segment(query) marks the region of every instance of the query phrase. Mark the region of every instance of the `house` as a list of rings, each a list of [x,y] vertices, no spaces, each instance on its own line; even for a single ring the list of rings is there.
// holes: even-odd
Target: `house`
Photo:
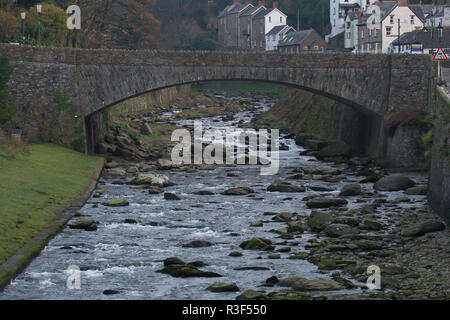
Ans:
[[[260,11],[259,13],[254,16],[253,21],[252,29],[253,33],[252,35],[253,43],[253,49],[263,51],[268,49],[266,46],[266,34],[273,28],[277,26],[285,26],[287,22],[287,16],[279,10],[277,6],[277,2],[273,2],[273,8]]]
[[[409,0],[399,0],[392,8],[392,9],[385,12],[381,19],[382,47],[382,52],[386,53],[390,52],[391,44],[394,40],[400,37],[404,33],[422,29],[425,24],[425,18],[420,5],[409,5]]]
[[[370,5],[363,14],[360,22],[358,25],[358,48],[356,51],[362,53],[366,52],[371,53],[389,53],[391,49],[391,43],[400,36],[405,33],[424,28],[425,18],[421,5],[409,5],[409,0],[399,0],[397,1],[388,1],[380,2]]]
[[[240,4],[238,0],[234,0],[233,4],[227,7],[219,14],[218,19],[218,34],[219,41],[230,47],[239,47],[241,33],[240,32],[240,15],[248,9],[254,6],[251,4]]]
[[[275,43],[273,39],[283,37],[290,28],[282,29],[286,26],[287,20],[287,16],[278,9],[278,3],[275,1],[272,8],[265,8],[265,1],[258,1],[257,7],[248,2],[243,4],[238,0],[234,0],[232,4],[226,7],[218,16],[218,41],[232,48],[247,50],[274,50],[278,43]],[[266,42],[266,36],[273,28],[283,26],[275,31],[280,32],[274,37],[271,33],[270,43]]]
[[[281,26],[276,26],[271,29],[265,36],[266,48],[267,51],[273,51],[278,49],[278,46],[279,42],[286,38],[287,35],[292,32],[295,32],[295,29],[287,25],[279,25]]]
[[[450,4],[445,5],[436,6],[428,5],[423,5],[422,8],[423,9],[426,21],[425,26],[431,28],[440,26],[445,27],[450,27]]]
[[[426,28],[405,33],[398,39],[394,40],[391,44],[391,51],[396,52],[412,54],[434,54],[439,47],[443,47],[446,53],[450,53],[450,27],[444,27],[442,30],[442,34],[440,34],[439,28]]]
[[[327,49],[327,45],[320,35],[313,29],[307,29],[309,30],[304,30],[292,32],[288,33],[285,39],[279,42],[278,47],[278,52],[291,53],[314,52],[323,52]]]
[[[251,7],[241,13],[240,18],[240,30],[241,34],[240,39],[239,48],[246,50],[251,50],[253,41],[252,36],[253,35],[252,28],[253,26],[252,21],[254,16],[260,12],[266,9],[264,6],[259,6],[255,7]]]
[[[349,50],[354,50],[358,45],[358,25],[361,20],[362,13],[363,12],[359,11],[357,12],[353,12],[347,15],[345,19],[345,32],[344,47]]]
[[[365,11],[368,6],[378,1],[376,0],[330,0],[330,14],[331,34],[326,37],[327,41],[329,37],[333,37],[340,33],[345,31],[345,26],[344,26],[347,15],[351,13],[355,13],[359,11]]]

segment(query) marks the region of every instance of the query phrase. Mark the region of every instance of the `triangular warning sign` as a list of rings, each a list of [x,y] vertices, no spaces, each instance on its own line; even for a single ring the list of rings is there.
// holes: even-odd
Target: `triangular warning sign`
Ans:
[[[433,60],[437,61],[448,60],[448,58],[444,51],[442,47],[439,47],[433,58]]]

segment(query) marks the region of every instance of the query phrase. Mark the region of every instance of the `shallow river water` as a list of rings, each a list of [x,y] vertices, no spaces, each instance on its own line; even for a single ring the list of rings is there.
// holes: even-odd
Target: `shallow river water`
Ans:
[[[269,230],[281,228],[285,225],[274,221],[263,212],[296,212],[300,215],[308,215],[312,211],[307,208],[302,198],[315,192],[308,189],[303,193],[266,192],[266,188],[277,178],[285,178],[296,168],[324,164],[314,158],[298,155],[304,149],[296,145],[292,139],[281,138],[280,142],[289,146],[289,151],[280,151],[280,171],[277,176],[260,176],[260,166],[217,167],[213,170],[197,170],[193,172],[163,171],[175,185],[168,187],[164,190],[180,196],[181,201],[166,201],[163,194],[151,195],[145,190],[134,189],[124,184],[114,184],[112,180],[101,179],[98,188],[105,191],[101,198],[91,198],[81,210],[88,218],[99,222],[97,231],[91,232],[66,228],[52,240],[42,252],[0,295],[0,299],[234,299],[239,293],[215,293],[205,290],[211,284],[217,281],[236,284],[243,291],[249,289],[265,289],[259,286],[268,278],[275,275],[280,279],[289,276],[300,276],[310,279],[330,279],[331,272],[318,271],[317,266],[305,260],[286,259],[295,252],[306,251],[304,246],[313,235],[306,232],[290,240],[283,240]],[[169,275],[155,272],[163,267],[162,261],[169,257],[177,257],[187,262],[203,260],[207,265],[199,269],[222,274],[222,278],[175,278]],[[241,250],[239,243],[253,237],[266,237],[272,239],[276,247],[292,245],[292,252],[281,253],[281,259],[268,259],[269,252]],[[238,121],[249,122],[254,112],[247,111],[236,115],[232,121],[222,121],[220,117],[203,119],[204,128],[235,126]],[[338,193],[342,185],[360,180],[355,176],[348,176],[339,183],[329,183],[321,181],[291,180],[292,184],[331,187]],[[69,290],[66,285],[69,274],[66,270],[71,264],[81,268],[81,289]],[[229,188],[243,186],[252,188],[257,193],[247,196],[227,196],[219,194]],[[123,198],[131,202],[129,207],[112,208],[101,205],[101,203],[116,198]],[[193,240],[206,240],[214,243],[212,247],[194,248],[185,248],[181,246]],[[210,190],[216,195],[193,195],[197,190]],[[263,270],[234,270],[238,267],[267,267]],[[102,294],[105,289],[118,290],[119,294],[109,296]],[[259,220],[264,222],[263,228],[250,227],[250,223]],[[230,251],[242,251],[243,257],[229,257]],[[362,185],[364,191],[372,191],[372,183]],[[259,111],[267,108],[265,101],[259,101]],[[138,220],[138,224],[123,223],[125,219]],[[349,197],[348,209],[355,205],[355,200]],[[394,191],[389,197],[399,196]],[[423,177],[412,177],[419,181]],[[99,202],[98,208],[92,206]],[[190,121],[181,121],[183,125]]]

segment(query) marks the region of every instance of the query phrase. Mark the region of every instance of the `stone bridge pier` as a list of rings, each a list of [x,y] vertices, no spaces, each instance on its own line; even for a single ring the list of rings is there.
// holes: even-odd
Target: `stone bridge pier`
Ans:
[[[430,57],[423,55],[321,54],[288,54],[260,52],[222,52],[99,50],[42,48],[0,44],[0,55],[6,55],[14,69],[8,85],[17,109],[15,121],[23,130],[25,138],[30,141],[38,141],[46,122],[56,105],[55,96],[57,92],[65,92],[79,119],[84,119],[84,134],[86,138],[87,151],[91,151],[95,142],[95,132],[102,128],[96,119],[103,110],[120,102],[154,90],[190,83],[223,80],[247,80],[271,82],[305,90],[334,99],[366,114],[370,120],[370,134],[367,143],[368,154],[382,157],[387,151],[384,123],[386,117],[403,112],[428,109],[432,99],[434,69]]]

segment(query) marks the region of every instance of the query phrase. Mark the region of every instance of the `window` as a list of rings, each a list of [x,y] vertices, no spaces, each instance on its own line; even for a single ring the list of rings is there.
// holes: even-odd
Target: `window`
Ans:
[[[269,16],[269,24],[271,21],[271,16]]]
[[[364,39],[364,30],[362,30],[361,33],[361,38]]]
[[[283,23],[283,17],[280,17],[280,23]]]
[[[415,17],[413,16],[410,17],[411,24],[415,24]]]
[[[394,15],[391,15],[390,18],[390,24],[394,24]]]
[[[391,35],[392,29],[391,27],[386,27],[386,35],[389,35],[387,36]]]

